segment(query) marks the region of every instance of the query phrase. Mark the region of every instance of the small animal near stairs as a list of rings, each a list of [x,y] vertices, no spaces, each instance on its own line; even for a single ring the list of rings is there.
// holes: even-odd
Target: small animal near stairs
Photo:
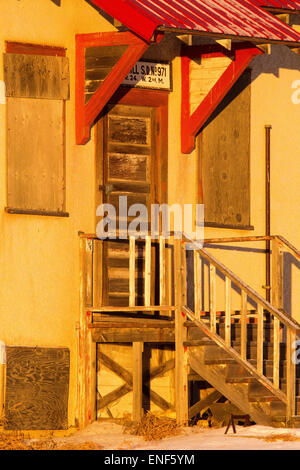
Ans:
[[[271,241],[271,291],[272,303],[268,302],[262,296],[203,248],[192,250],[192,263],[187,264],[187,245],[192,243],[186,235],[182,240],[175,237],[154,239],[148,237],[142,241],[131,238],[128,242],[128,266],[129,306],[96,306],[94,298],[98,298],[92,274],[97,271],[90,259],[97,260],[96,256],[91,257],[97,243],[102,245],[106,242],[92,235],[81,234],[81,256],[83,261],[82,290],[82,318],[80,328],[80,351],[79,370],[81,414],[80,419],[81,427],[89,423],[86,418],[95,415],[93,408],[93,391],[88,384],[94,384],[92,363],[86,360],[93,357],[93,346],[96,342],[125,341],[133,343],[133,364],[140,364],[131,377],[129,390],[133,390],[134,416],[138,419],[142,417],[141,403],[146,384],[143,380],[142,360],[143,342],[175,343],[175,391],[175,410],[178,423],[185,425],[205,406],[219,399],[221,395],[257,424],[278,427],[300,427],[300,370],[295,360],[295,341],[300,333],[300,325],[283,310],[283,252],[287,252],[300,259],[300,252],[281,236],[260,236],[206,240],[206,244],[213,243]],[[208,382],[216,391],[189,407],[189,386],[191,380],[201,380]],[[145,257],[143,265],[145,270],[143,291],[144,305],[136,305],[136,299],[142,297],[136,282],[138,259]],[[151,295],[154,274],[159,288],[156,296]],[[87,302],[85,284],[94,290]],[[235,301],[240,297],[240,309],[233,309],[233,292]],[[156,258],[151,260],[151,246],[156,249]],[[89,270],[83,263],[87,254],[90,265]],[[225,304],[223,310],[217,311],[221,301]],[[159,267],[155,270],[151,268],[157,261]],[[105,407],[110,403],[105,399]],[[209,303],[209,309],[203,309]],[[219,286],[223,283],[224,290]]]

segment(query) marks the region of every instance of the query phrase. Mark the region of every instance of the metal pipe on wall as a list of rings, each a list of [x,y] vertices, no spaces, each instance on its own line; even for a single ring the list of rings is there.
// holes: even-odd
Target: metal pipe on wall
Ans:
[[[265,125],[265,235],[270,236],[271,225],[270,216],[270,140],[272,125]],[[270,240],[266,240],[266,268],[265,277],[266,299],[270,303],[271,274],[270,259]]]
[[[6,358],[6,352],[5,343],[2,341],[0,341],[0,426],[1,424],[1,419],[4,418],[4,414],[5,394],[5,378]]]

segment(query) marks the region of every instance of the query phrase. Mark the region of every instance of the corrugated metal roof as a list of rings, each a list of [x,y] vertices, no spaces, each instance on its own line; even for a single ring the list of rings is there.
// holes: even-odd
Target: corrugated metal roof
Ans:
[[[269,8],[267,9],[284,10],[291,10],[300,11],[300,1],[298,0],[250,0],[254,3],[259,6]]]
[[[161,28],[189,33],[200,33],[210,35],[236,37],[266,41],[278,41],[291,43],[300,42],[300,34],[268,12],[256,5],[250,0],[91,0],[93,4],[103,10],[140,36],[149,41],[157,28]],[[284,3],[278,0],[269,0],[268,3]],[[265,0],[253,0],[262,2]]]

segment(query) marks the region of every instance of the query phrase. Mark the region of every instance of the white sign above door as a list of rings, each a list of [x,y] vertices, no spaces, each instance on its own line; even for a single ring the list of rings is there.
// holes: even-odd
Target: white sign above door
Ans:
[[[166,90],[170,91],[172,87],[171,65],[145,61],[138,61],[135,65],[125,79],[123,80],[122,85],[141,88],[157,89],[162,90]]]

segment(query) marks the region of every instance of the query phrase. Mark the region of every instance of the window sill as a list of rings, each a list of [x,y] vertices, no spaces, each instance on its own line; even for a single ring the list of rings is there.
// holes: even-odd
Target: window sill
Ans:
[[[67,212],[60,211],[56,212],[54,211],[50,211],[23,209],[13,208],[7,207],[6,206],[5,211],[10,214],[32,215],[46,216],[55,217],[69,217],[69,213]]]
[[[254,230],[254,226],[250,225],[245,226],[229,224],[223,224],[211,222],[204,222],[204,227],[208,227],[221,228],[239,230]]]

